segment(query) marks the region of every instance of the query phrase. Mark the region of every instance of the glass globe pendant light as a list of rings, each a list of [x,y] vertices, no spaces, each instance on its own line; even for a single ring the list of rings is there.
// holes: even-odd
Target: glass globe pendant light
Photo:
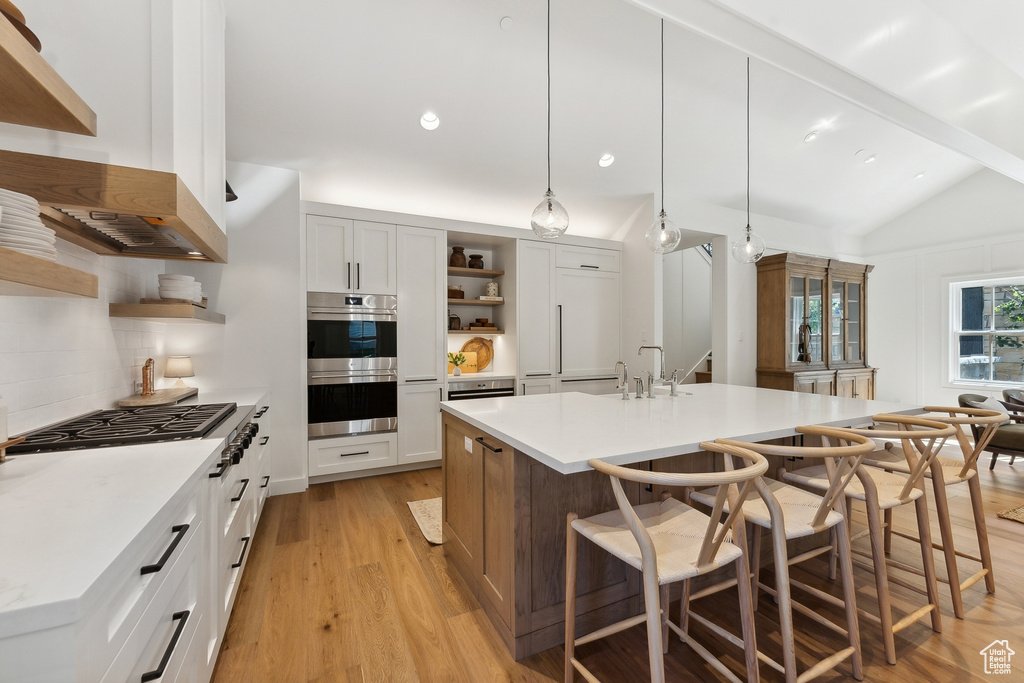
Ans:
[[[556,199],[551,187],[550,176],[551,163],[550,146],[551,118],[550,96],[551,90],[550,65],[550,0],[547,3],[547,170],[548,188],[541,202],[534,210],[531,216],[531,226],[534,233],[539,237],[546,239],[555,239],[561,236],[566,232],[569,222],[567,211]]]
[[[671,252],[677,247],[681,239],[681,231],[667,216],[664,206],[664,18],[661,22],[661,187],[662,209],[658,217],[645,234],[645,241],[649,249],[656,254],[662,254]]]
[[[747,221],[744,240],[732,243],[731,253],[736,260],[741,263],[753,263],[757,261],[763,256],[765,249],[765,241],[752,231],[750,221],[750,59],[747,57],[746,108],[746,148],[747,152],[746,163],[747,168],[746,183],[746,203]]]

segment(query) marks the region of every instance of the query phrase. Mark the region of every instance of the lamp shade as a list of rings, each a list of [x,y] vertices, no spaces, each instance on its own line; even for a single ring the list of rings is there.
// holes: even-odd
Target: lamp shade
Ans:
[[[192,362],[190,356],[168,356],[166,364],[164,377],[169,378],[194,377],[194,372]]]

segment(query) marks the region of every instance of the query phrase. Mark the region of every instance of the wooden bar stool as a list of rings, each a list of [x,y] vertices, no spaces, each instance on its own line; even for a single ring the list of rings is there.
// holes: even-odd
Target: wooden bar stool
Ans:
[[[743,527],[739,514],[731,514],[723,525],[717,523],[728,497],[733,510],[738,510],[769,465],[764,457],[741,447],[702,442],[701,449],[723,455],[724,471],[708,473],[657,473],[610,465],[598,460],[588,461],[592,468],[609,476],[619,509],[582,519],[572,512],[567,517],[565,652],[565,682],[572,683],[576,669],[590,682],[598,679],[574,656],[576,647],[646,622],[651,678],[655,683],[664,682],[664,655],[668,646],[667,636],[669,627],[699,655],[730,681],[741,680],[683,628],[669,621],[669,584],[685,580],[734,564],[738,576],[749,575],[749,564],[744,544],[735,545],[730,538],[730,529],[742,539]],[[578,537],[585,538],[642,572],[645,612],[577,638],[575,631],[577,553]],[[720,492],[715,501],[713,514],[709,516],[665,494],[660,501],[632,507],[623,489],[621,481],[664,486],[693,487],[719,486]],[[744,650],[747,682],[759,681],[751,599],[748,581],[739,581],[739,607],[743,628],[743,640],[737,643]],[[685,589],[680,621],[687,613]],[[734,459],[743,463],[744,467],[734,468]]]
[[[955,618],[964,618],[962,592],[984,578],[988,593],[996,592],[977,464],[978,460],[1001,424],[1008,421],[1008,416],[1000,411],[963,407],[941,407],[929,406],[924,409],[930,413],[926,418],[951,425],[955,430],[955,436],[964,460],[940,456],[934,458],[924,476],[931,479],[935,502],[935,512],[939,526],[942,543],[933,547],[943,551],[947,570],[947,578],[944,582],[949,584]],[[946,487],[967,483],[972,505],[979,555],[974,556],[955,549],[946,493]],[[890,472],[910,473],[911,464],[891,442],[884,453],[878,453],[867,463]],[[980,563],[982,569],[961,581],[956,557],[963,557]],[[886,510],[885,548],[889,551],[893,534],[920,542],[916,536],[894,531],[891,522],[891,510]],[[962,428],[968,426],[977,437],[973,445]]]
[[[830,486],[823,497],[780,481],[765,480],[754,483],[760,496],[748,498],[742,508],[744,518],[753,528],[753,593],[756,610],[758,589],[762,589],[775,597],[778,603],[782,658],[782,664],[762,652],[757,653],[761,660],[784,675],[788,683],[813,679],[850,658],[854,678],[862,680],[862,662],[849,533],[846,520],[841,511],[847,485],[852,481],[865,456],[875,450],[875,443],[867,437],[834,428],[809,426],[796,428],[806,438],[819,445],[793,446],[748,443],[719,439],[716,443],[740,446],[764,455],[807,458],[822,461]],[[808,537],[827,530],[837,543],[843,592],[843,600],[789,577],[789,566],[832,552],[832,540],[790,558],[787,541]],[[794,610],[848,639],[848,646],[820,660],[801,674],[797,672],[793,618]],[[791,598],[790,585],[846,611],[845,628]],[[775,589],[760,582],[760,538],[763,528],[771,532],[775,574]],[[712,505],[718,493],[716,488],[691,493],[691,498],[706,505]],[[725,583],[701,591],[700,597],[717,592],[731,584]]]
[[[874,572],[879,610],[877,616],[858,608],[858,615],[880,624],[886,659],[891,665],[896,662],[894,634],[930,613],[932,629],[941,633],[941,620],[927,504],[922,479],[946,438],[955,434],[954,427],[933,420],[903,415],[882,414],[874,416],[875,426],[871,429],[853,429],[849,431],[873,438],[900,442],[908,462],[914,461],[907,475],[864,466],[857,470],[857,479],[846,485],[847,500],[859,500],[865,503],[868,525],[867,531],[854,535],[853,539],[869,535],[872,553],[853,552],[873,558],[871,564],[853,562]],[[920,541],[923,570],[885,557],[882,512],[911,503],[915,505]],[[888,588],[890,581],[927,595],[927,603],[894,623]],[[826,492],[831,485],[825,466],[819,465],[792,471],[781,470],[781,479]],[[912,583],[888,576],[889,566],[924,577],[924,590]],[[847,505],[846,512],[848,527],[850,510]]]

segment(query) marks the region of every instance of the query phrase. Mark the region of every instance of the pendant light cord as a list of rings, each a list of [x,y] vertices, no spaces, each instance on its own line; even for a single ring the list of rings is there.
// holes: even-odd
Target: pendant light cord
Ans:
[[[550,182],[551,172],[550,135],[551,131],[551,81],[550,58],[550,46],[551,2],[548,0],[547,5],[547,170],[548,192],[552,191]]]
[[[746,186],[747,230],[747,240],[749,243],[751,230],[750,223],[750,59],[748,56],[746,68],[746,167]]]
[[[664,19],[661,19],[661,183],[662,205],[662,213],[664,214],[665,210],[664,183],[664,142],[665,100],[664,73]]]

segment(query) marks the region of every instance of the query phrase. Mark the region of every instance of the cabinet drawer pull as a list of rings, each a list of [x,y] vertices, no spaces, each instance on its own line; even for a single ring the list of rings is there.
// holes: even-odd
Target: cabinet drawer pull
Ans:
[[[550,377],[551,373],[547,372],[543,372],[541,373],[526,373],[525,376],[528,377]]]
[[[159,679],[161,678],[180,638],[190,614],[189,610],[177,612],[172,615],[172,621],[177,621],[179,622],[172,636],[171,640],[162,657],[158,669],[143,673],[141,677],[142,683]]]
[[[360,269],[361,263],[357,263],[357,285],[356,289],[359,290],[361,287],[361,267]]]
[[[260,488],[267,488],[268,485],[271,477],[268,475],[264,475],[263,480],[264,478],[264,481]]]
[[[491,446],[484,441],[483,437],[478,437],[474,440],[479,443],[486,448],[491,451],[495,453],[503,452],[501,448],[495,448]]]
[[[250,480],[247,478],[241,480],[242,484],[242,487],[239,493],[236,497],[230,499],[230,502],[237,502],[241,500],[246,490]]]
[[[177,546],[189,529],[189,524],[174,525],[170,531],[176,535],[156,564],[144,565],[139,572],[143,575],[159,572],[164,566]]]
[[[232,464],[229,458],[228,460],[223,460],[219,463],[218,463],[216,471],[209,474],[209,478],[218,478],[222,476],[227,469]]]
[[[247,536],[241,539],[243,543],[243,547],[240,555],[238,561],[232,564],[230,568],[238,568],[242,565],[251,537]]]
[[[269,436],[265,436],[261,438],[260,445],[264,446],[269,442],[270,438]]]
[[[347,262],[347,283],[348,281],[347,288],[351,290],[351,262]]]
[[[354,452],[350,453],[342,453],[338,456],[340,457],[344,457],[369,454],[370,453],[367,449],[367,451]]]
[[[600,269],[600,266],[596,265],[581,264],[579,267],[581,268],[594,269]]]
[[[265,413],[269,411],[270,407],[271,406],[264,406],[253,416],[257,418],[258,418],[263,416]]]

